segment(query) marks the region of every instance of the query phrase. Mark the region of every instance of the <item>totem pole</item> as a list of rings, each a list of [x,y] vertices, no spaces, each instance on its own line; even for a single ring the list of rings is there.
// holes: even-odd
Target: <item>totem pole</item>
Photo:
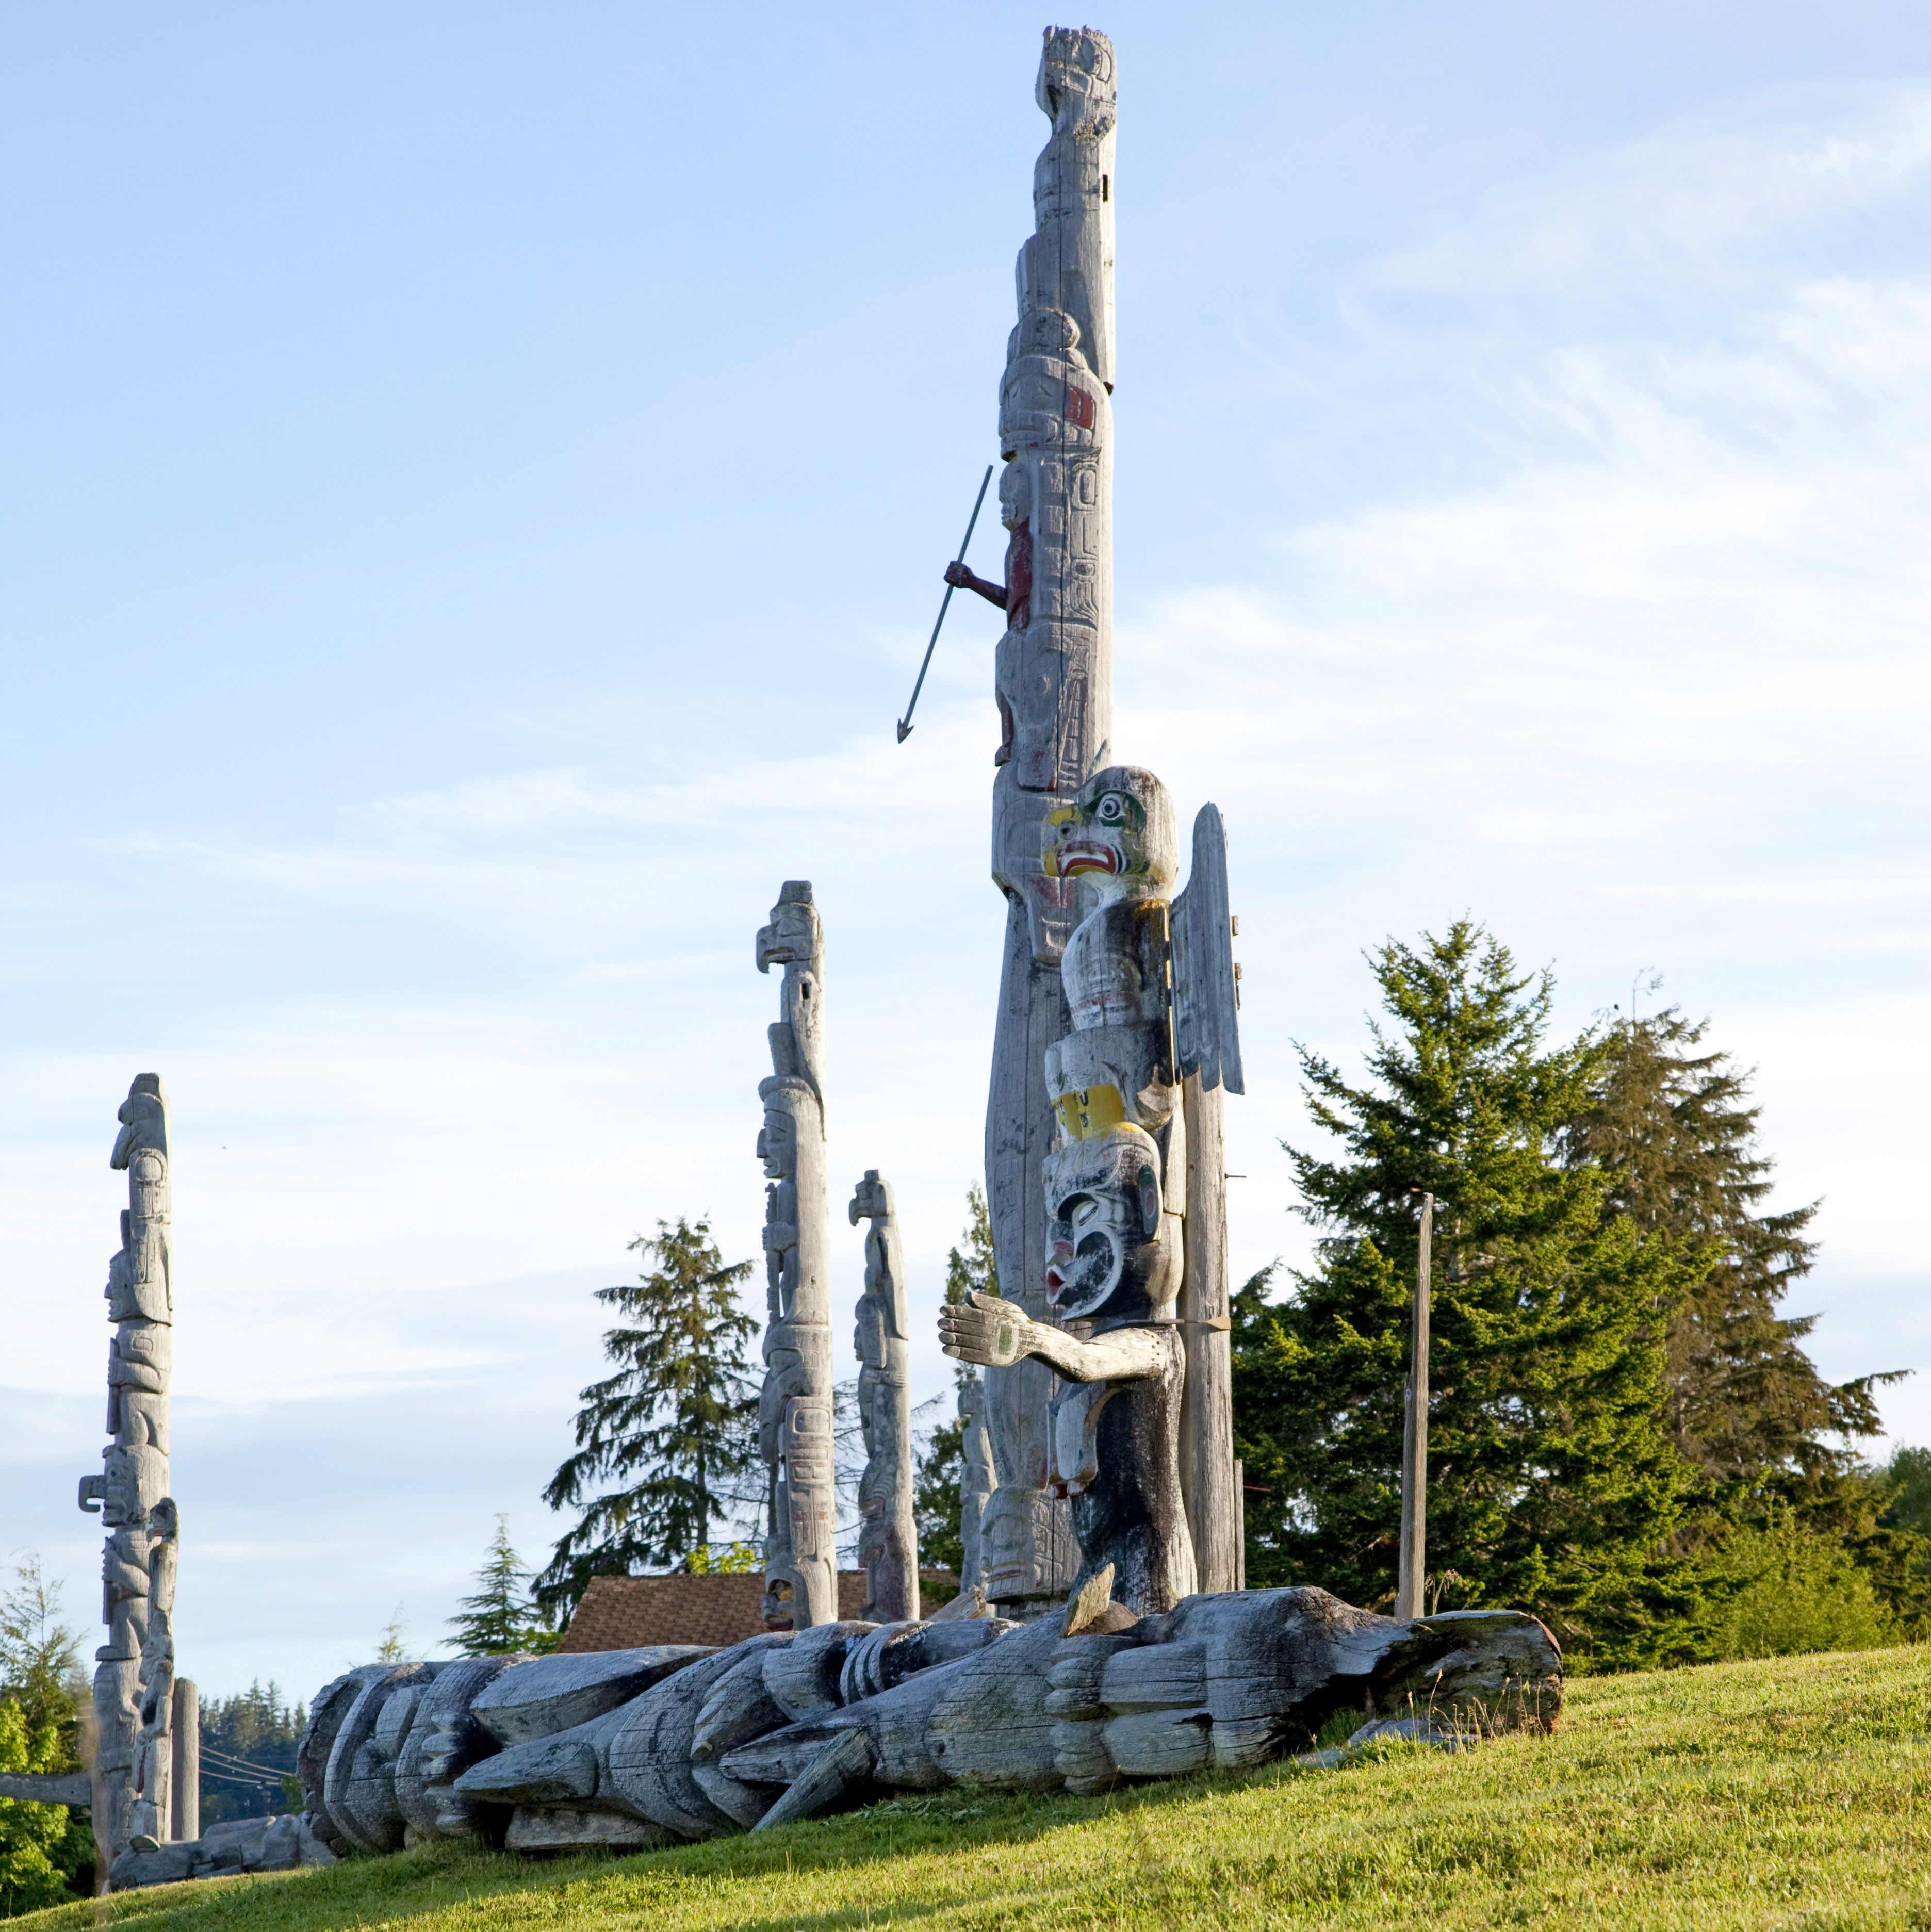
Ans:
[[[109,1640],[98,1651],[93,1695],[97,1735],[93,1811],[95,1838],[109,1862],[138,1838],[158,1842],[170,1834],[173,1670],[172,1616],[178,1526],[169,1490],[169,1396],[172,1338],[169,1232],[170,1209],[167,1106],[159,1076],[137,1075],[118,1114],[121,1124],[110,1165],[129,1174],[130,1208],[121,1216],[122,1247],[110,1262],[106,1297],[115,1331],[109,1347],[107,1429],[112,1439],[103,1451],[104,1472],[80,1479],[79,1507],[101,1516],[104,1528],[103,1619]]]
[[[765,1230],[769,1316],[762,1347],[768,1372],[760,1400],[760,1444],[770,1476],[763,1616],[767,1629],[802,1629],[837,1619],[829,1244],[823,1082],[822,933],[809,882],[787,881],[755,946],[759,970],[782,964],[781,1018],[768,1030],[774,1072],[759,1086],[766,1114],[756,1148],[769,1182]]]
[[[941,1311],[940,1332],[948,1354],[997,1370],[1030,1358],[1063,1378],[1051,1402],[1048,1485],[1068,1498],[1081,1558],[1076,1587],[1105,1573],[1116,1599],[1138,1615],[1165,1613],[1198,1586],[1182,1469],[1181,1430],[1189,1355],[1178,1307],[1184,1268],[1188,1166],[1182,1082],[1189,1076],[1239,1084],[1238,1048],[1219,813],[1209,806],[1196,824],[1195,878],[1176,901],[1179,836],[1170,794],[1151,772],[1114,766],[1094,774],[1072,801],[1048,814],[1042,866],[1049,878],[1080,881],[1089,910],[1066,945],[1061,971],[1072,1027],[1044,1055],[1044,1079],[1062,1134],[1042,1169],[1048,1214],[1046,1295],[1055,1318],[1090,1324],[1083,1340],[986,1294]]]
[[[1059,962],[1074,921],[1070,882],[1049,877],[1042,867],[1042,821],[1109,758],[1111,722],[1111,393],[1113,380],[1114,57],[1106,37],[1085,28],[1047,31],[1035,94],[1054,130],[1034,169],[1035,232],[1019,253],[1018,311],[1000,392],[1001,519],[1010,535],[1003,585],[986,584],[956,564],[946,574],[1004,609],[1007,628],[996,652],[995,692],[1002,727],[993,800],[992,875],[1009,904],[985,1136],[987,1192],[1000,1291],[1035,1320],[1049,1319],[1039,1235],[1047,1220],[1040,1166],[1051,1143],[1054,1117],[1041,1078],[1045,1048],[1067,1029]],[[988,1596],[1015,1607],[1063,1596],[1076,1562],[1065,1506],[1047,1492],[1047,1411],[1054,1376],[1045,1364],[1029,1359],[988,1370],[985,1410],[999,1482],[982,1522]]]
[[[861,1528],[859,1561],[868,1578],[868,1600],[859,1616],[875,1622],[915,1621],[920,1616],[917,1535],[914,1512],[908,1364],[908,1324],[904,1266],[892,1189],[871,1169],[859,1184],[848,1210],[853,1226],[866,1218],[865,1291],[857,1305],[855,1343],[861,1366],[858,1382],[858,1408],[868,1459],[858,1489]]]

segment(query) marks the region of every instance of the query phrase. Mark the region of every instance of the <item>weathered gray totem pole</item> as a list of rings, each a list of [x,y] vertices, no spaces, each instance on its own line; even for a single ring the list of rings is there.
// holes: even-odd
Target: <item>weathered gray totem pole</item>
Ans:
[[[949,1354],[996,1369],[1027,1357],[1046,1364],[1062,1379],[1050,1405],[1048,1482],[1055,1494],[1069,1497],[1081,1558],[1076,1588],[1105,1571],[1117,1600],[1140,1615],[1164,1613],[1198,1586],[1183,1468],[1181,1421],[1189,1362],[1178,1306],[1185,1264],[1188,1171],[1182,1080],[1210,1066],[1215,1082],[1239,1072],[1219,814],[1207,807],[1195,830],[1195,879],[1175,901],[1179,838],[1171,796],[1150,771],[1115,766],[1096,772],[1072,801],[1048,814],[1043,862],[1049,877],[1078,880],[1090,908],[1067,943],[1061,972],[1072,1025],[1045,1053],[1045,1083],[1060,1126],[1060,1142],[1044,1161],[1047,1295],[1055,1317],[1090,1324],[1085,1340],[985,1294],[941,1311],[940,1336]]]
[[[859,1484],[859,1564],[868,1576],[868,1600],[860,1616],[880,1622],[917,1619],[920,1615],[917,1535],[914,1513],[908,1354],[909,1330],[904,1264],[892,1190],[874,1168],[860,1181],[848,1209],[853,1225],[866,1219],[865,1291],[857,1305],[855,1343],[860,1365],[857,1404],[868,1460]]]
[[[1054,130],[1034,169],[1035,232],[1019,253],[1017,272],[1018,316],[1000,388],[1000,512],[1009,536],[1003,584],[989,584],[955,565],[947,580],[977,590],[1006,611],[1007,628],[997,649],[995,692],[1002,726],[994,790],[991,875],[1009,902],[985,1136],[987,1191],[1001,1292],[1036,1321],[1050,1320],[1039,1234],[1046,1220],[1040,1165],[1052,1141],[1053,1113],[1041,1078],[1045,1048],[1067,1030],[1059,962],[1075,920],[1071,882],[1048,876],[1042,864],[1042,823],[1109,758],[1111,725],[1111,390],[1113,384],[1114,55],[1107,38],[1087,29],[1047,32],[1035,94]],[[1065,1506],[1048,1489],[1048,1413],[1054,1375],[1043,1362],[1030,1358],[988,1370],[985,1411],[999,1481],[982,1525],[988,1595],[1015,1606],[1063,1597],[1078,1562]]]
[[[769,1510],[763,1614],[767,1628],[802,1630],[837,1618],[829,1213],[823,1100],[821,928],[808,881],[787,881],[755,946],[759,970],[783,966],[780,1019],[768,1030],[774,1072],[759,1087],[766,1113],[757,1148],[769,1183],[764,1240],[768,1274],[768,1317],[762,1346],[767,1371],[760,1404],[760,1447],[769,1472]]]
[[[93,1695],[97,1735],[92,1810],[96,1839],[109,1861],[130,1844],[148,1847],[172,1835],[175,1683],[172,1621],[178,1534],[178,1514],[169,1492],[169,1396],[172,1343],[168,1109],[159,1076],[137,1075],[118,1114],[122,1125],[110,1159],[112,1168],[128,1172],[130,1206],[121,1216],[121,1249],[111,1258],[106,1295],[115,1329],[109,1358],[108,1444],[102,1473],[80,1480],[80,1508],[100,1514],[107,1534],[103,1562],[104,1644],[98,1651]]]

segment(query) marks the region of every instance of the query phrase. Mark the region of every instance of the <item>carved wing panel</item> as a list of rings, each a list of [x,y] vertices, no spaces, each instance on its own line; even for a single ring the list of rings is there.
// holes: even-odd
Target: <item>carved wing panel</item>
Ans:
[[[1225,829],[1218,808],[1211,803],[1203,806],[1194,822],[1192,868],[1187,886],[1172,904],[1171,925],[1176,1042],[1181,1076],[1199,1072],[1204,1087],[1210,1089],[1224,1082],[1231,1094],[1245,1094],[1238,1033],[1237,984],[1232,954]]]

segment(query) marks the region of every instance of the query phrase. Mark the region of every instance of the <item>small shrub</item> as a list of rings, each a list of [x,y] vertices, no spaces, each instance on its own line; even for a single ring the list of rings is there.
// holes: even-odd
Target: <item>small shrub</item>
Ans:
[[[1717,1622],[1711,1654],[1720,1660],[1879,1647],[1900,1640],[1892,1619],[1873,1592],[1870,1579],[1835,1540],[1805,1531],[1789,1513],[1781,1514],[1765,1528],[1738,1530],[1727,1540],[1711,1567],[1713,1576],[1734,1588]]]

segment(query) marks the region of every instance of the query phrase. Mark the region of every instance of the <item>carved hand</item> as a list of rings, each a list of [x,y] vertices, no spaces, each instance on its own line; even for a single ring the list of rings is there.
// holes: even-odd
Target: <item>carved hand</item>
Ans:
[[[940,1312],[940,1336],[945,1354],[952,1358],[987,1366],[1008,1366],[1028,1354],[1034,1324],[1013,1303],[972,1291],[964,1303],[946,1306]]]
[[[944,574],[944,581],[955,588],[970,588],[973,584],[974,574],[961,560],[948,563]]]

